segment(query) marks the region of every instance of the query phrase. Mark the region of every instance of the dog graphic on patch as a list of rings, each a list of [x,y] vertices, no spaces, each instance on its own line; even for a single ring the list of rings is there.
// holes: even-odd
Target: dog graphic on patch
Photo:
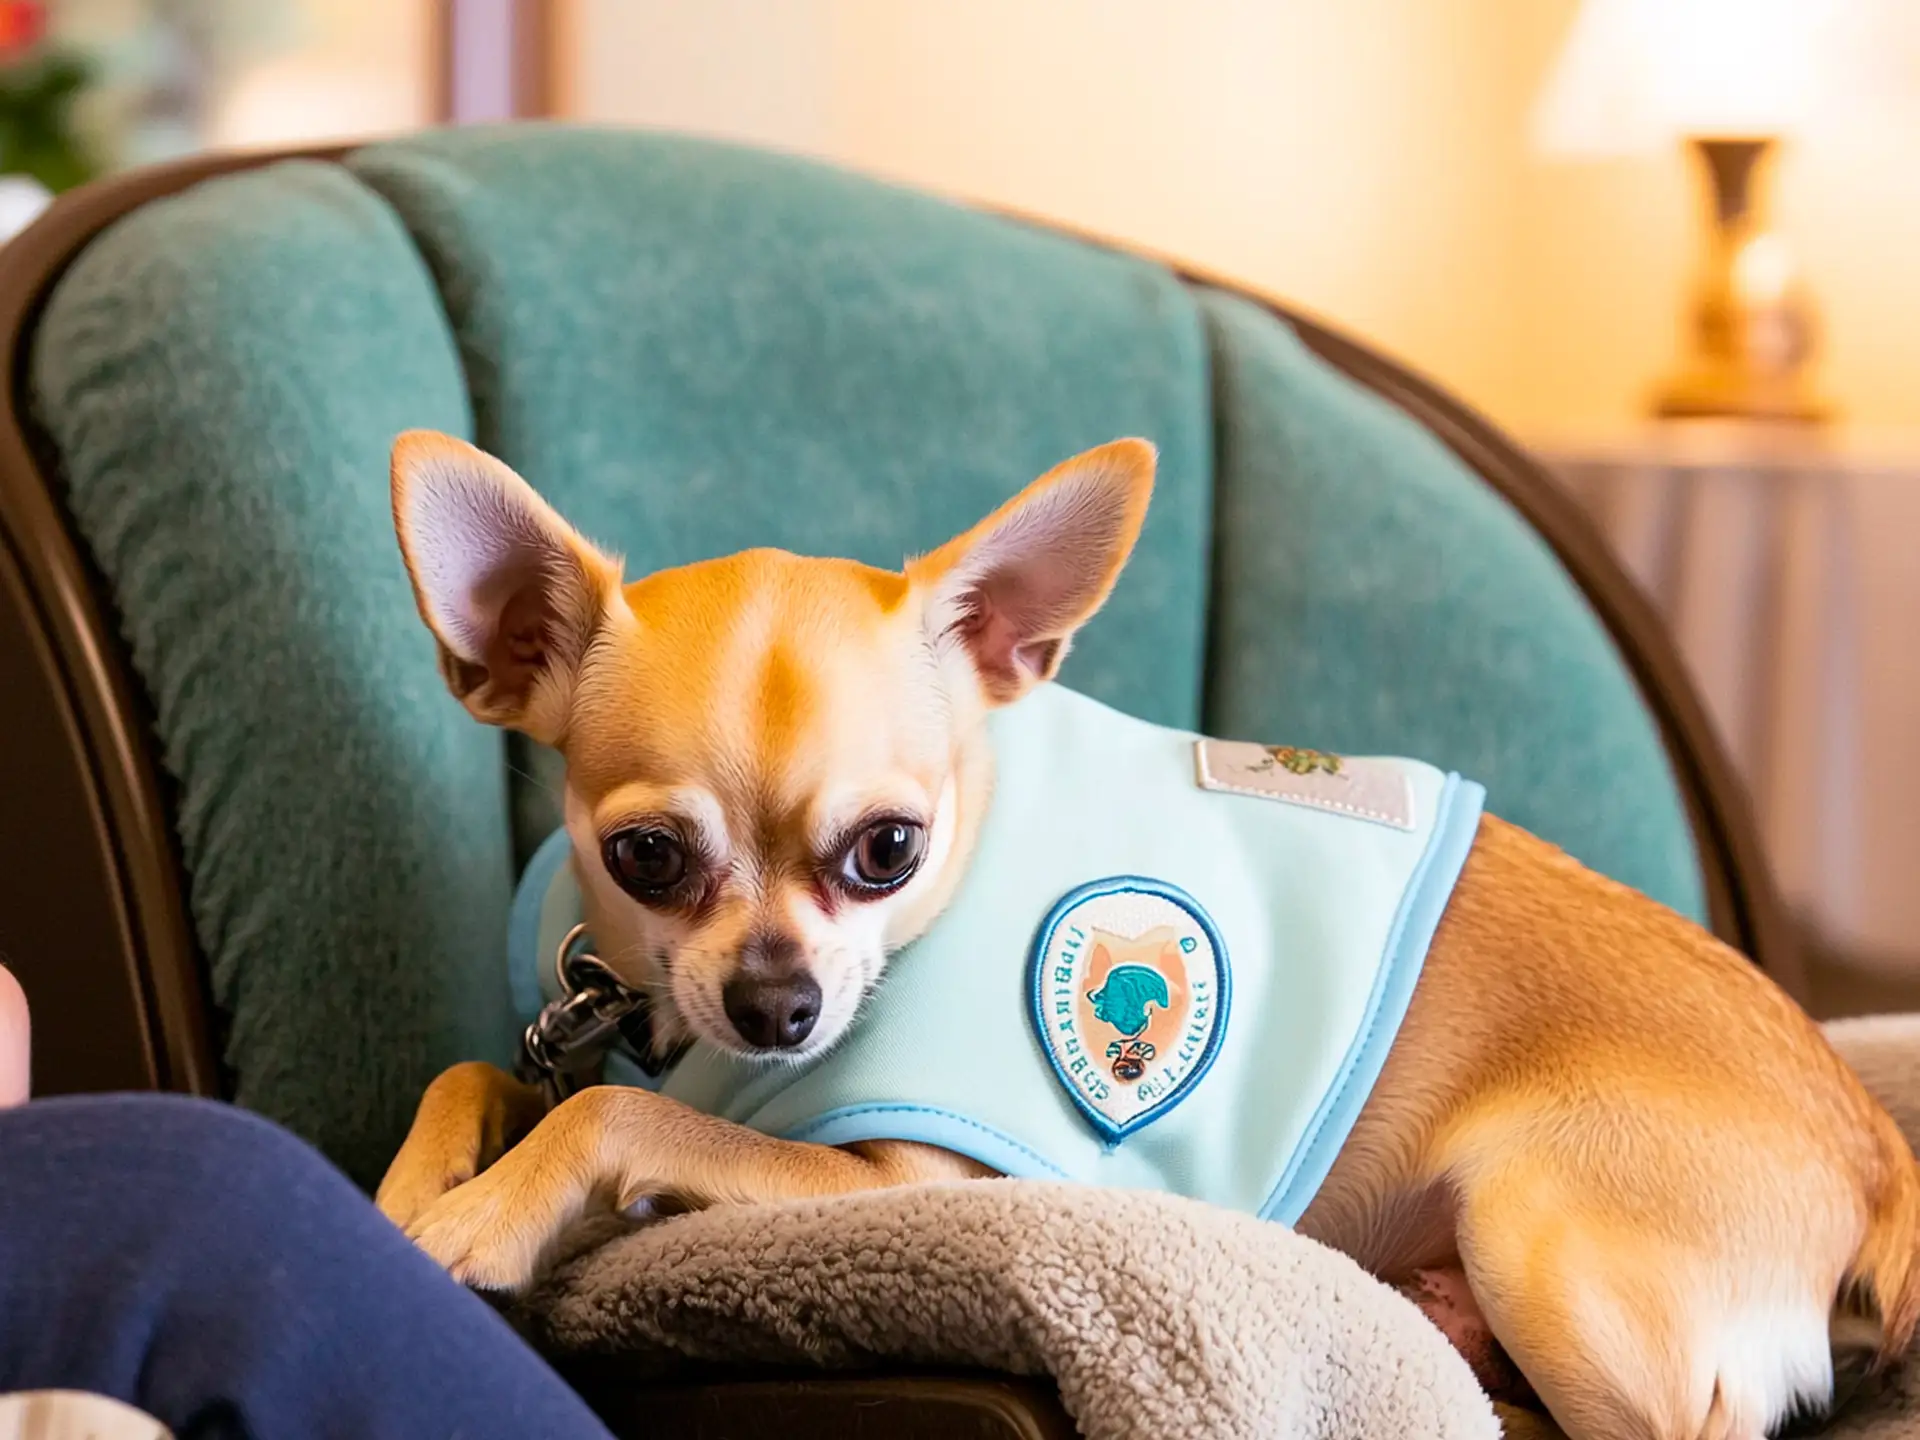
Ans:
[[[1173,926],[1160,926],[1131,939],[1100,930],[1093,931],[1086,974],[1090,986],[1085,995],[1084,1034],[1098,1038],[1105,1031],[1114,1032],[1104,1051],[1114,1079],[1129,1086],[1140,1083],[1163,1047],[1178,1036],[1189,1002],[1179,931]]]

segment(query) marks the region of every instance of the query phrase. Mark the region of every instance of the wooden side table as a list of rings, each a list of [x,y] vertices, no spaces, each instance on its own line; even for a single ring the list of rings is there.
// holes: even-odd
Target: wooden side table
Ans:
[[[1786,427],[1715,421],[1664,423],[1634,437],[1602,444],[1548,445],[1539,449],[1597,521],[1669,622],[1736,766],[1745,777],[1786,899],[1818,936],[1867,964],[1920,975],[1920,821],[1920,436],[1868,439]]]

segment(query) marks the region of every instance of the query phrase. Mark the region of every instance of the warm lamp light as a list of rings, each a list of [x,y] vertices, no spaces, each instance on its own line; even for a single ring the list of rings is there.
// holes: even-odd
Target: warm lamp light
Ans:
[[[1753,179],[1772,150],[1801,124],[1815,93],[1822,42],[1835,12],[1832,0],[1586,0],[1535,108],[1534,142],[1545,153],[1572,158],[1597,158],[1641,153],[1683,139],[1700,157],[1710,185],[1712,229],[1693,301],[1689,356],[1655,399],[1658,413],[1671,416],[1729,415],[1784,420],[1815,420],[1825,414],[1805,380],[1813,330],[1810,304],[1785,240],[1767,228]]]

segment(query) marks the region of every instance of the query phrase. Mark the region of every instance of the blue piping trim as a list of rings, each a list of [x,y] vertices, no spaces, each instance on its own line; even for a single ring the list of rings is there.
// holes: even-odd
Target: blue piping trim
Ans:
[[[1387,940],[1365,1017],[1334,1081],[1259,1214],[1263,1218],[1294,1225],[1321,1186],[1373,1088],[1402,1023],[1434,935],[1477,834],[1485,793],[1482,786],[1450,773],[1443,788],[1434,830],[1406,891]]]
[[[1111,1149],[1129,1135],[1167,1114],[1188,1096],[1210,1070],[1225,1038],[1230,1018],[1232,979],[1227,949],[1210,916],[1195,898],[1171,884],[1141,876],[1116,876],[1079,885],[1057,901],[1040,926],[1028,960],[1029,1013],[1036,1041],[1062,1087]],[[1089,900],[1120,892],[1145,894],[1164,899],[1189,914],[1207,936],[1213,952],[1219,987],[1216,1021],[1206,1047],[1192,1071],[1162,1100],[1123,1125],[1117,1125],[1088,1103],[1063,1069],[1047,1039],[1047,1018],[1042,996],[1045,957],[1056,929],[1073,909]]]
[[[1013,1137],[961,1115],[939,1108],[906,1103],[873,1103],[842,1107],[785,1131],[780,1138],[836,1146],[881,1139],[922,1143],[959,1153],[1012,1178],[1069,1180],[1071,1175]],[[888,1116],[884,1126],[871,1123]]]
[[[558,873],[571,857],[571,842],[564,826],[545,839],[528,862],[516,886],[509,913],[507,944],[508,975],[511,999],[521,1024],[532,1023],[546,1002],[541,983],[541,967],[552,959],[540,953],[540,924],[545,900]]]

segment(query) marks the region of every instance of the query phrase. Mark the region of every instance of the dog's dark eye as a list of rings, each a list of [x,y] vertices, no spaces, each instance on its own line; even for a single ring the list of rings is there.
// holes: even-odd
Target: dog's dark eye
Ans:
[[[904,883],[915,871],[924,855],[926,839],[925,827],[909,821],[889,819],[872,824],[858,836],[843,862],[843,877],[856,889],[870,892],[891,890]]]
[[[644,901],[658,900],[684,882],[690,868],[687,852],[680,839],[670,831],[655,827],[638,827],[616,832],[605,839],[603,847],[604,861],[610,874],[629,894]]]

